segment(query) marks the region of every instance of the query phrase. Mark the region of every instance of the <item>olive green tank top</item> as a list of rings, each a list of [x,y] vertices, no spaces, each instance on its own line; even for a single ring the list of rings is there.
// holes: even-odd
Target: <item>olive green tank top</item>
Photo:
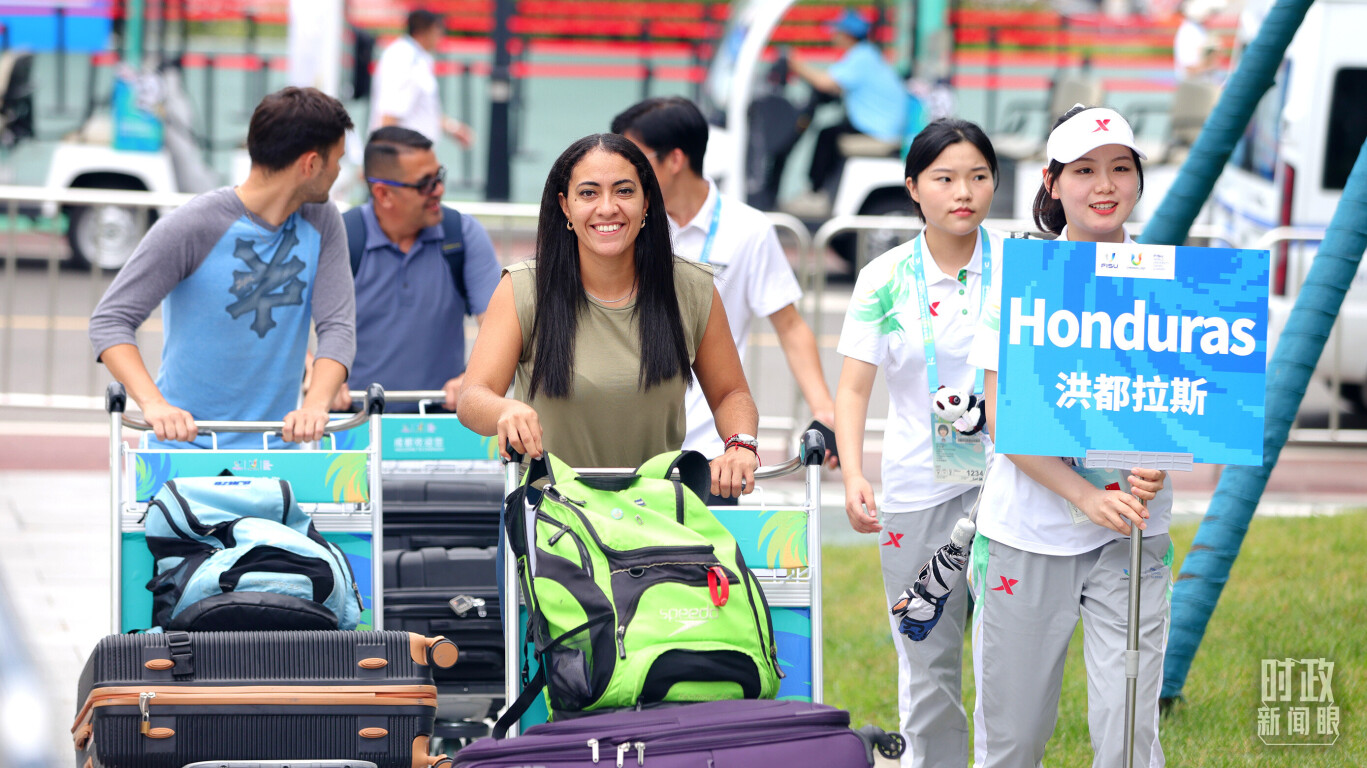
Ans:
[[[511,276],[516,310],[524,341],[515,377],[514,397],[535,409],[543,429],[543,445],[551,453],[574,467],[636,467],[652,456],[681,448],[685,435],[685,379],[681,376],[642,391],[638,386],[641,353],[638,324],[634,316],[635,300],[619,308],[608,308],[590,299],[577,323],[572,390],[567,398],[550,398],[540,392],[531,401],[526,397],[534,360],[535,260],[510,265],[503,271]],[[710,315],[714,287],[710,270],[678,258],[673,272],[690,365],[694,360]]]

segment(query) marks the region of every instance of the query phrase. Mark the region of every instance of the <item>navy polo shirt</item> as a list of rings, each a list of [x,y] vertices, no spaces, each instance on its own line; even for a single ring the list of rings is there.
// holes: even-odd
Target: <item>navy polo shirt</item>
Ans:
[[[464,316],[484,313],[501,274],[488,232],[471,216],[462,216],[465,284],[470,306],[461,298],[442,250],[444,228],[439,224],[420,231],[409,253],[403,253],[381,230],[370,202],[362,207],[366,236],[362,261],[355,276],[357,353],[349,377],[350,389],[364,389],[369,383],[378,382],[387,390],[436,390],[465,370]]]

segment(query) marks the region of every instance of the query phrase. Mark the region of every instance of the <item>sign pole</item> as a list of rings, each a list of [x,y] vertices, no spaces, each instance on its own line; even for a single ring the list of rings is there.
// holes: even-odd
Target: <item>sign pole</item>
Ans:
[[[1124,768],[1133,768],[1134,756],[1134,741],[1137,688],[1140,654],[1139,649],[1139,633],[1141,582],[1142,536],[1138,525],[1132,525],[1130,539],[1130,573],[1128,603],[1127,648],[1125,654],[1126,676],[1126,703],[1125,707],[1126,727],[1124,742]]]
[[[1137,689],[1140,661],[1139,637],[1143,542],[1141,529],[1136,525],[1131,525],[1130,544],[1127,623],[1127,643],[1124,655],[1126,681],[1125,698],[1125,730],[1123,742],[1123,768],[1134,768],[1135,723],[1137,706]],[[1088,450],[1084,461],[1088,468],[1104,468],[1125,471],[1135,467],[1158,469],[1166,471],[1192,471],[1194,460],[1193,454],[1120,451],[1106,451]]]

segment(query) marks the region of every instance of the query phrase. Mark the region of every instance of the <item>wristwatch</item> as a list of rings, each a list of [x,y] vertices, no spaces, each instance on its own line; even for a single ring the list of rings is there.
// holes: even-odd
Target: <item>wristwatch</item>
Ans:
[[[726,446],[727,448],[738,445],[744,447],[754,450],[758,448],[758,443],[757,438],[751,435],[738,433],[731,436],[727,441]]]
[[[732,435],[727,441],[725,445],[725,450],[735,447],[743,448],[749,450],[758,457],[758,440],[752,435],[736,433]]]

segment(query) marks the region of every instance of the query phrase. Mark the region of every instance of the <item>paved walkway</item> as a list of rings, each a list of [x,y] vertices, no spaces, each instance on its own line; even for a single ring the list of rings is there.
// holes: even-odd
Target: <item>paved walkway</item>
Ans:
[[[68,764],[70,752],[69,723],[75,711],[76,682],[86,657],[97,640],[110,631],[109,524],[106,443],[98,424],[42,425],[41,432],[63,434],[45,439],[15,434],[36,431],[11,422],[0,424],[0,582],[10,595],[29,646],[51,690],[49,726],[57,766]],[[1269,485],[1259,514],[1323,514],[1367,503],[1367,450],[1295,448],[1287,450]],[[868,541],[850,533],[843,516],[843,489],[836,474],[828,473],[822,495],[824,532],[827,543]],[[1193,474],[1174,478],[1180,516],[1202,513],[1216,482],[1216,469],[1201,466]],[[800,494],[800,485],[775,483],[770,492],[778,496]],[[878,467],[877,456],[869,456],[867,466]]]

